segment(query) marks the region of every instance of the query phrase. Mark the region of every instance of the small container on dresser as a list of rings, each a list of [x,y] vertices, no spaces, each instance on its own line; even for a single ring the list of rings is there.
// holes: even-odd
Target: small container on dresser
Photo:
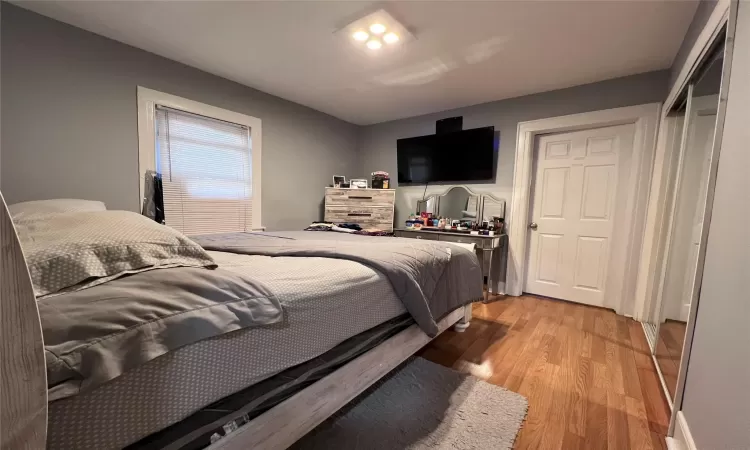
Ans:
[[[357,223],[364,229],[373,228],[389,232],[393,232],[395,189],[358,189],[334,188],[328,187],[325,193],[325,212],[324,221],[338,223]]]

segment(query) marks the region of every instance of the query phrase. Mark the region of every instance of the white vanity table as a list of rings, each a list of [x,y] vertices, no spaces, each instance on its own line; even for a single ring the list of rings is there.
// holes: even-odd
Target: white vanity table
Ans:
[[[466,187],[462,186],[453,186],[440,195],[430,195],[417,202],[416,212],[429,212],[435,215],[465,220],[492,220],[492,217],[504,217],[505,209],[505,201],[488,194],[476,194]],[[482,266],[488,259],[487,270],[487,287],[484,298],[485,302],[489,299],[490,288],[492,284],[492,259],[495,250],[501,248],[505,241],[505,234],[498,234],[493,236],[477,235],[464,232],[418,229],[399,228],[394,230],[394,235],[398,237],[430,240],[468,244],[472,244],[482,253]]]
[[[505,234],[491,236],[477,235],[473,235],[459,232],[441,231],[435,231],[415,229],[397,229],[393,231],[396,237],[411,238],[469,244],[474,244],[476,249],[480,250],[483,257],[480,259],[483,265],[485,260],[484,255],[486,251],[489,257],[488,261],[487,276],[487,288],[484,295],[484,301],[488,301],[490,287],[492,284],[491,280],[492,274],[492,264],[493,252],[497,249],[501,248],[505,239]]]

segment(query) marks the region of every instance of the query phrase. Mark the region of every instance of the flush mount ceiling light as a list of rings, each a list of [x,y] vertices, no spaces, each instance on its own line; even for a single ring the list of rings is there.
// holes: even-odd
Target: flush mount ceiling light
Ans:
[[[399,47],[408,42],[414,39],[414,35],[404,26],[383,9],[379,9],[347,25],[336,32],[358,48],[369,53],[379,53],[394,48]]]
[[[380,35],[386,31],[386,29],[385,25],[379,23],[375,23],[369,27],[370,31],[374,34]]]
[[[395,43],[399,41],[399,36],[393,32],[389,32],[383,36],[383,41],[384,41],[389,44],[391,44]]]
[[[365,41],[369,38],[369,34],[367,32],[363,31],[359,30],[361,31],[357,31],[352,34],[353,39],[357,41]]]

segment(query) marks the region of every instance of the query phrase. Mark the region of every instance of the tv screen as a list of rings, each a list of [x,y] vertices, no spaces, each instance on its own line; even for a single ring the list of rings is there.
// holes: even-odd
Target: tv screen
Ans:
[[[494,127],[485,127],[454,132],[401,139],[397,140],[397,155],[398,183],[406,183],[457,182],[462,181],[491,180],[493,176],[495,141]]]

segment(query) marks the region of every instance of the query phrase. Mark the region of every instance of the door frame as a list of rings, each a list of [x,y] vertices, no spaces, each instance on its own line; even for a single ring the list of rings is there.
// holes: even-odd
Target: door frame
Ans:
[[[623,229],[630,230],[628,239],[612,252],[620,251],[626,260],[622,288],[617,292],[607,292],[609,300],[605,306],[613,308],[618,314],[633,315],[633,306],[625,304],[625,300],[634,296],[640,261],[641,248],[652,170],[661,171],[661,167],[654,167],[654,155],[659,119],[661,115],[661,102],[638,105],[543,119],[519,123],[518,127],[511,206],[508,231],[508,259],[506,280],[506,294],[514,296],[521,296],[527,269],[528,235],[527,221],[530,209],[534,162],[536,157],[535,146],[535,136],[542,134],[576,131],[609,126],[633,124],[635,129],[630,175],[625,185],[627,196],[626,210],[636,212],[626,218]],[[609,270],[614,270],[615,264],[609,264]]]

